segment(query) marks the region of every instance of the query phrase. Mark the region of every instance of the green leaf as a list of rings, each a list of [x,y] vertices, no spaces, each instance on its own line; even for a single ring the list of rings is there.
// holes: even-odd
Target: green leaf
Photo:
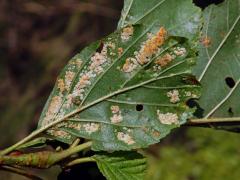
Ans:
[[[118,153],[108,154],[101,154],[93,156],[97,163],[98,167],[104,176],[109,180],[130,180],[128,179],[140,180],[144,179],[146,171],[147,165],[147,160],[141,155],[135,152],[116,152]]]
[[[200,94],[200,89],[199,85],[191,74],[191,70],[196,61],[196,51],[190,46],[195,42],[179,36],[173,36],[170,32],[165,37],[164,28],[156,23],[147,26],[141,25],[131,25],[117,31],[105,38],[97,42],[92,44],[83,50],[71,60],[61,73],[44,109],[40,118],[38,129],[40,131],[49,130],[46,132],[54,138],[67,143],[71,143],[75,137],[81,137],[93,140],[92,150],[128,150],[145,147],[158,142],[169,133],[171,129],[178,127],[191,117],[194,110],[186,106],[186,101],[191,98],[198,98]]]
[[[192,0],[183,0],[179,1],[173,0],[125,0],[124,3],[124,9],[123,7],[121,18],[119,22],[118,27],[119,28],[125,27],[126,25],[133,24],[142,24],[149,27],[152,23],[156,23],[161,25],[168,29],[169,33],[176,36],[186,37],[191,39],[195,37],[199,30],[200,21],[201,15],[201,10],[192,3]]]
[[[240,9],[240,0],[225,0],[225,2],[219,5],[212,5],[204,10],[204,24],[203,28],[198,62],[195,71],[199,78],[198,78],[203,86],[203,91],[200,100],[200,106],[205,110],[204,113],[205,118],[215,118],[219,119],[223,118],[228,119],[227,121],[231,122],[231,117],[234,117],[235,122],[238,116],[240,120],[240,89],[239,85],[240,81]],[[226,81],[231,84],[228,85]]]

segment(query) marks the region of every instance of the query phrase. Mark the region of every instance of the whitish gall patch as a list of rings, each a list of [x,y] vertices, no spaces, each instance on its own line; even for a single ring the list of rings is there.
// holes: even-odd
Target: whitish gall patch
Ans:
[[[88,124],[84,124],[83,126],[85,130],[88,134],[90,134],[99,130],[100,125],[96,123],[86,123]]]
[[[195,94],[192,94],[192,98],[197,98],[199,97]]]
[[[186,49],[183,47],[176,47],[172,50],[175,50],[173,51],[175,55],[180,56],[184,56],[186,53]]]
[[[79,123],[69,123],[68,122],[67,127],[72,129],[79,130],[81,129],[81,124]]]
[[[105,50],[103,54],[101,53],[97,53],[99,52],[95,53],[95,55],[91,57],[91,60],[92,62],[90,66],[90,70],[92,70],[96,72],[96,69],[100,66],[106,62],[106,61]]]
[[[129,134],[121,132],[118,132],[117,135],[118,140],[122,141],[127,144],[130,145],[134,144],[135,142]]]
[[[106,45],[108,47],[114,50],[116,47],[115,43],[111,42],[107,42]]]
[[[177,90],[173,90],[168,92],[167,91],[167,95],[170,99],[171,104],[172,103],[176,103],[180,101],[179,95],[179,91]]]
[[[122,114],[121,116],[121,112],[119,106],[111,106],[111,110],[113,114],[114,115],[110,118],[111,120],[111,122],[115,124],[116,123],[120,123],[123,119]]]
[[[90,64],[89,68],[85,69],[80,75],[79,81],[78,82],[74,88],[73,93],[72,92],[73,97],[78,97],[79,99],[79,101],[75,104],[79,104],[78,102],[82,101],[84,97],[86,87],[90,86],[92,84],[91,79],[92,79],[98,75],[96,74],[99,74],[103,72],[103,67],[102,67],[107,61],[107,51],[108,51],[107,47],[114,48],[115,48],[115,44],[113,43],[107,43],[105,44],[104,44],[100,53],[98,52],[95,53],[91,58]]]
[[[120,110],[119,106],[115,105],[117,106],[111,106],[111,109],[112,113],[118,113]]]
[[[192,93],[190,91],[186,91],[185,94],[185,96],[190,97],[192,96]]]
[[[89,82],[90,78],[88,75],[89,74],[85,74],[80,78],[79,82],[82,87],[84,87],[89,84],[90,84],[90,80]]]
[[[82,64],[82,60],[80,59],[76,59],[75,63],[78,68],[80,68]]]
[[[68,94],[66,97],[66,101],[64,103],[63,107],[65,108],[69,108],[72,104],[73,95],[72,94]]]
[[[63,93],[63,92],[65,89],[65,84],[63,79],[58,79],[57,84],[57,86],[61,93]]]
[[[43,122],[44,123],[43,126],[49,124],[49,122],[53,120],[54,117],[58,112],[61,106],[62,102],[62,98],[59,96],[54,96],[51,101],[47,111],[46,114],[46,115]]]
[[[71,71],[67,71],[65,75],[65,86],[67,90],[69,90],[72,82],[75,75],[75,73]]]
[[[78,58],[79,59],[72,60],[70,63],[70,64],[75,65],[76,65],[77,68],[80,68],[83,62],[82,60]]]
[[[48,133],[56,137],[59,137],[69,139],[71,138],[71,135],[68,133],[64,131],[60,130],[48,130]]]
[[[127,58],[122,68],[123,72],[129,73],[133,71],[138,65],[137,61],[135,60],[137,59],[131,58]]]
[[[124,28],[123,29],[121,33],[121,37],[122,41],[126,41],[130,39],[130,38],[133,34],[134,30],[133,26],[129,26]]]
[[[159,109],[158,111],[157,109],[157,113],[159,121],[163,124],[171,125],[172,124],[179,124],[178,118],[177,114],[171,113],[160,113]]]
[[[123,119],[124,118],[120,115],[122,114],[115,114],[110,118],[111,120],[111,122],[115,124],[116,123],[120,123]]]

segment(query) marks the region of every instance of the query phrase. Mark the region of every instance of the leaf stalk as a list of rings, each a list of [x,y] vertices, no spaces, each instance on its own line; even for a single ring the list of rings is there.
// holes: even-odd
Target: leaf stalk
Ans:
[[[68,163],[66,166],[72,166],[78,164],[89,162],[96,162],[96,160],[94,158],[90,157],[86,157],[82,158],[76,159]]]

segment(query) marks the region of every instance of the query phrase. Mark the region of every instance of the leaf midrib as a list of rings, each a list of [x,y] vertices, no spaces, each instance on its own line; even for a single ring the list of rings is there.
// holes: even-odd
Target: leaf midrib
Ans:
[[[95,119],[91,119],[75,118],[68,118],[67,121],[78,122],[89,122],[98,123],[107,124],[115,126],[123,127],[136,128],[151,127],[151,126],[146,124],[142,125],[130,125],[113,123],[105,121],[103,121]]]
[[[162,106],[167,107],[178,107],[178,105],[176,104],[164,104],[154,103],[140,102],[136,102],[130,101],[132,102],[122,100],[108,99],[105,101],[113,102],[121,104],[136,105],[138,104],[152,106],[160,106],[164,107]]]

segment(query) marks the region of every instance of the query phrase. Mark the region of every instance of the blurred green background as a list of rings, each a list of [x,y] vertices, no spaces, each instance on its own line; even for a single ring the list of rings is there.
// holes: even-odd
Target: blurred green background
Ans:
[[[0,3],[0,136],[0,147],[1,149],[14,143],[30,133],[36,127],[39,116],[46,100],[55,82],[57,75],[71,57],[82,49],[86,45],[112,32],[116,27],[123,4],[123,0],[43,0],[39,1],[19,0],[1,0]],[[160,143],[152,146],[145,152],[149,159],[149,170],[146,179],[157,180],[202,180],[219,180],[224,179],[231,180],[240,179],[240,139],[238,134],[203,128],[192,128],[186,127],[175,131]],[[47,179],[57,179],[57,175],[60,171],[58,167],[40,173]],[[0,179],[25,179],[14,175],[0,171]]]

